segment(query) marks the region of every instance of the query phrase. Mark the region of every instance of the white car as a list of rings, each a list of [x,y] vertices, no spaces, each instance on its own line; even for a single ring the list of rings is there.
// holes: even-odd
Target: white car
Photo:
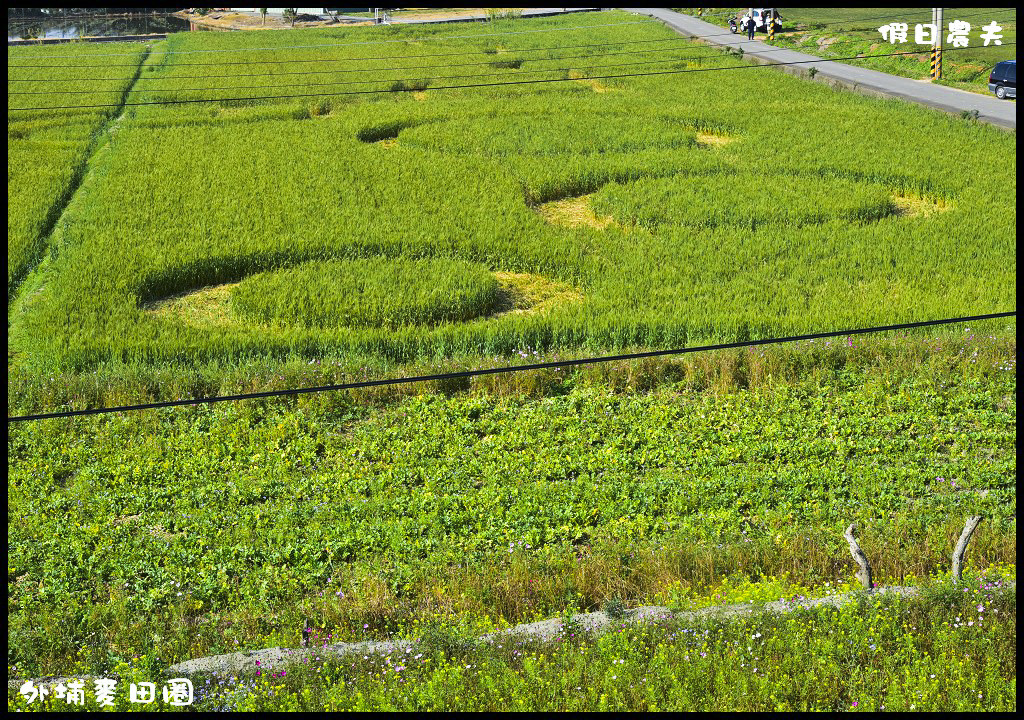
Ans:
[[[755,31],[768,32],[769,27],[769,23],[773,23],[777,32],[781,26],[780,16],[775,8],[753,8],[737,20],[734,18],[730,18],[729,23],[731,32],[736,33],[740,31],[747,32],[751,19],[753,19]]]

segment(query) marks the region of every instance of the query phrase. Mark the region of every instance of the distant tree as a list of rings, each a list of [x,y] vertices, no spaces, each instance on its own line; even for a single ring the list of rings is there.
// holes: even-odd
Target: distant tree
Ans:
[[[262,18],[262,24],[265,25],[267,12],[268,12],[268,8],[259,8]]]
[[[285,8],[283,12],[283,16],[284,20],[289,22],[293,28],[297,17],[297,12],[296,8]]]

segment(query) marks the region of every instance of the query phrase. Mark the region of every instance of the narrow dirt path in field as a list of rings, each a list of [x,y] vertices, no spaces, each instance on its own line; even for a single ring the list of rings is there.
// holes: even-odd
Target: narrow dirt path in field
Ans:
[[[145,62],[151,53],[151,47],[147,46],[140,59],[130,82],[120,96],[116,110],[97,128],[74,169],[67,190],[55,200],[47,215],[47,221],[41,229],[37,243],[37,256],[28,264],[20,277],[15,278],[9,290],[9,309],[20,303],[20,295],[26,279],[37,269],[49,253],[53,234],[63,218],[66,211],[87,177],[92,160],[104,145],[112,130],[120,124],[125,112],[125,104],[130,94],[135,87],[141,74]],[[12,315],[9,311],[8,327],[10,327]]]

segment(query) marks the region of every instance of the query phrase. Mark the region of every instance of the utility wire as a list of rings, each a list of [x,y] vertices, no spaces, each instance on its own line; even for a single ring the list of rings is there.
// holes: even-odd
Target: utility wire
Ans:
[[[522,74],[576,70],[593,70],[608,67],[623,67],[635,65],[661,64],[686,60],[716,58],[722,57],[722,52],[717,52],[694,55],[685,55],[659,60],[647,60],[629,63],[615,63],[591,66],[575,66],[531,69],[524,69],[522,73],[502,72],[424,77],[374,78],[366,80],[340,81],[319,83],[290,82],[265,85],[206,87],[146,88],[132,87],[127,92],[174,92],[245,89],[264,89],[292,87],[345,85],[406,80],[430,80],[454,78],[492,77],[497,76],[517,77]],[[103,94],[119,90],[118,89],[76,90],[9,91],[8,96],[28,95]],[[573,59],[588,59],[592,57],[603,57],[634,53],[609,53],[600,54],[538,59],[523,61],[532,63]],[[297,74],[317,74],[313,73],[291,73],[247,75],[212,76],[207,77],[262,77],[273,78]],[[372,70],[390,70],[395,71],[420,69],[419,67],[399,68],[376,68]],[[371,72],[371,70],[342,70],[326,72],[331,73]],[[424,66],[426,67],[460,67],[461,65]],[[108,80],[124,82],[124,78],[112,78]],[[779,48],[765,52],[778,52],[786,50]],[[198,77],[189,79],[204,79]],[[163,78],[149,78],[156,80]]]
[[[130,88],[128,92],[170,93],[254,89],[270,89],[296,87],[318,87],[344,85],[352,85],[387,82],[422,81],[458,79],[485,77],[519,77],[524,74],[532,74],[558,72],[599,70],[603,68],[613,68],[643,65],[661,64],[694,58],[713,57],[702,55],[644,61],[606,64],[594,66],[581,66],[527,69],[514,73],[508,71],[477,74],[418,77],[382,78],[314,83],[293,82],[267,85],[168,88],[164,89],[140,88]],[[9,92],[8,95],[106,94],[117,91],[113,89],[94,90],[44,91]]]
[[[566,28],[552,28],[524,31],[512,31],[500,33],[480,33],[469,35],[447,35],[439,37],[428,37],[373,41],[268,47],[258,48],[239,48],[183,51],[153,51],[151,55],[194,54],[232,52],[249,52],[330,47],[340,47],[385,44],[432,41],[455,39],[471,39],[479,37],[489,37],[538,33],[644,24],[648,21],[632,21],[628,22],[581,26],[574,26]],[[834,25],[843,25],[854,22],[866,22],[870,20],[890,19],[888,15],[875,17],[815,24],[814,29]],[[55,59],[60,58],[81,59],[82,55],[47,55],[36,56],[32,59]],[[100,54],[88,54],[88,57],[129,57],[136,53],[112,53]],[[968,15],[962,15],[961,18],[974,17],[981,15],[991,15],[991,12],[980,12]],[[731,35],[732,32],[706,36],[697,36],[690,39],[701,39],[701,37],[717,37],[721,35]],[[14,65],[8,67],[30,67]],[[915,11],[907,14],[919,14]]]
[[[284,95],[166,100],[67,106],[9,108],[7,112],[53,110],[90,109],[117,107],[182,104],[212,102],[245,101],[375,94],[429,90],[440,90],[536,84],[563,82],[575,82],[579,80],[611,79],[732,70],[846,61],[919,54],[920,50],[903,52],[833,58],[816,58],[812,60],[705,68],[686,69],[610,75],[599,75],[582,78],[560,78],[452,85],[417,88],[402,88],[375,90],[358,90],[323,93],[304,93]],[[950,48],[946,52],[971,49],[972,48]],[[1004,45],[1015,45],[1015,43],[1004,43]]]
[[[415,55],[401,55],[362,57],[268,60],[236,61],[205,63],[174,63],[173,67],[191,66],[196,67],[218,67],[230,65],[242,65],[345,62],[356,61],[413,59],[443,57],[455,57],[471,55],[495,55],[484,51],[466,51],[454,53],[439,53]],[[508,52],[518,53],[539,52],[547,50],[560,50],[623,45],[634,45],[663,42],[681,42],[688,38],[674,37],[652,40],[623,40],[616,42],[563,46],[553,46],[512,50]],[[98,67],[102,68],[115,67],[137,67],[136,63],[120,64],[56,65],[8,65],[9,69],[14,68],[42,68],[57,69]]]
[[[482,51],[466,51],[453,53],[439,53],[415,55],[398,55],[355,58],[325,59],[321,58],[274,60],[251,60],[205,63],[174,63],[174,67],[190,66],[207,67],[230,65],[310,63],[339,62],[373,60],[397,60],[414,58],[451,57],[471,55],[489,54]],[[650,40],[627,40],[616,42],[566,46],[556,46],[510,50],[517,53],[533,52],[619,45],[634,45],[648,43],[684,41],[698,38],[680,38],[674,37]],[[61,69],[98,67],[102,68],[117,67],[136,67],[136,63],[116,64],[101,64],[71,65],[45,65],[9,64],[7,68],[46,68]],[[838,24],[844,24],[849,21],[838,21],[829,23],[821,23],[822,26]],[[867,18],[856,21],[867,21],[873,18]],[[887,15],[876,19],[888,19]]]
[[[496,59],[465,63],[450,63],[397,67],[393,66],[385,67],[358,68],[322,70],[304,70],[268,73],[251,73],[215,75],[170,75],[158,77],[139,77],[138,81],[194,80],[212,78],[269,77],[281,77],[295,75],[334,74],[404,70],[481,66],[504,62],[517,61],[521,63],[551,61],[597,57],[603,57],[677,51],[689,49],[688,47],[669,47],[665,48],[646,48],[638,50],[539,58],[520,58],[510,57],[505,60]],[[102,78],[74,77],[72,78],[47,78],[37,79],[23,78],[9,79],[8,82],[27,82],[31,83],[48,82],[87,82],[91,81],[110,82],[124,81],[124,78]],[[714,57],[721,53],[712,53],[703,57]],[[676,41],[682,41],[686,39],[680,38]],[[14,92],[8,94],[22,94]]]
[[[339,384],[180,400],[128,405],[82,410],[12,416],[7,418],[8,423],[54,418],[61,418],[158,408],[304,394],[460,378],[593,364],[734,348],[738,348],[874,333],[931,326],[969,322],[1015,316],[1017,311],[1003,312],[835,331],[822,332],[757,340],[752,340],[667,350],[661,350],[527,364],[523,365],[460,371],[398,378],[371,380]]]
[[[488,54],[483,51],[464,51],[466,52],[382,56],[355,58],[342,58],[326,59],[322,58],[275,60],[251,60],[208,63],[174,63],[173,67],[213,67],[233,65],[282,64],[305,63],[358,62],[372,60],[396,60],[441,57],[453,57]],[[565,46],[552,46],[541,48],[510,49],[509,53],[528,53],[549,50],[562,50],[623,45],[631,46],[640,44],[688,41],[733,34],[722,33],[714,35],[686,37],[675,37],[647,40],[626,40],[615,42]],[[121,64],[49,65],[9,64],[7,68],[66,69],[125,67],[137,67],[134,63]],[[848,21],[837,21],[832,23],[823,23],[819,26],[844,24]],[[888,19],[887,15],[876,19]],[[144,79],[165,79],[163,78],[139,78]],[[747,44],[752,41],[746,41],[739,44]],[[421,67],[441,67],[439,66],[417,66]],[[189,76],[171,76],[175,77],[191,77]],[[36,82],[46,80],[29,80]],[[109,78],[95,78],[105,80]]]
[[[436,37],[416,37],[388,40],[284,46],[256,48],[238,48],[180,51],[153,51],[153,55],[163,55],[236,52],[274,51],[284,49],[302,49],[328,47],[340,47],[432,41],[455,39],[472,39],[480,37],[490,37],[588,29],[644,24],[648,24],[647,20],[604,24],[567,27],[493,33],[479,33],[468,35],[443,35]],[[89,54],[89,57],[129,57],[136,53],[107,53],[105,54]],[[48,55],[35,57],[39,59],[64,58],[80,59],[82,55]]]

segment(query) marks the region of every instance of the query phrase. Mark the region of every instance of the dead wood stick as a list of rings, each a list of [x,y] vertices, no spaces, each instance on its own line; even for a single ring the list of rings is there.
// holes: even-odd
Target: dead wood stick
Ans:
[[[858,544],[854,536],[855,529],[855,524],[851,523],[844,533],[844,537],[848,541],[851,553],[855,562],[859,565],[859,569],[856,571],[855,575],[860,581],[862,585],[866,590],[871,591],[873,587],[871,569],[867,557]]]
[[[967,520],[953,553],[953,581],[954,585],[959,584],[962,580],[963,560],[966,553],[969,542],[975,530],[982,520],[982,516],[970,516]]]

